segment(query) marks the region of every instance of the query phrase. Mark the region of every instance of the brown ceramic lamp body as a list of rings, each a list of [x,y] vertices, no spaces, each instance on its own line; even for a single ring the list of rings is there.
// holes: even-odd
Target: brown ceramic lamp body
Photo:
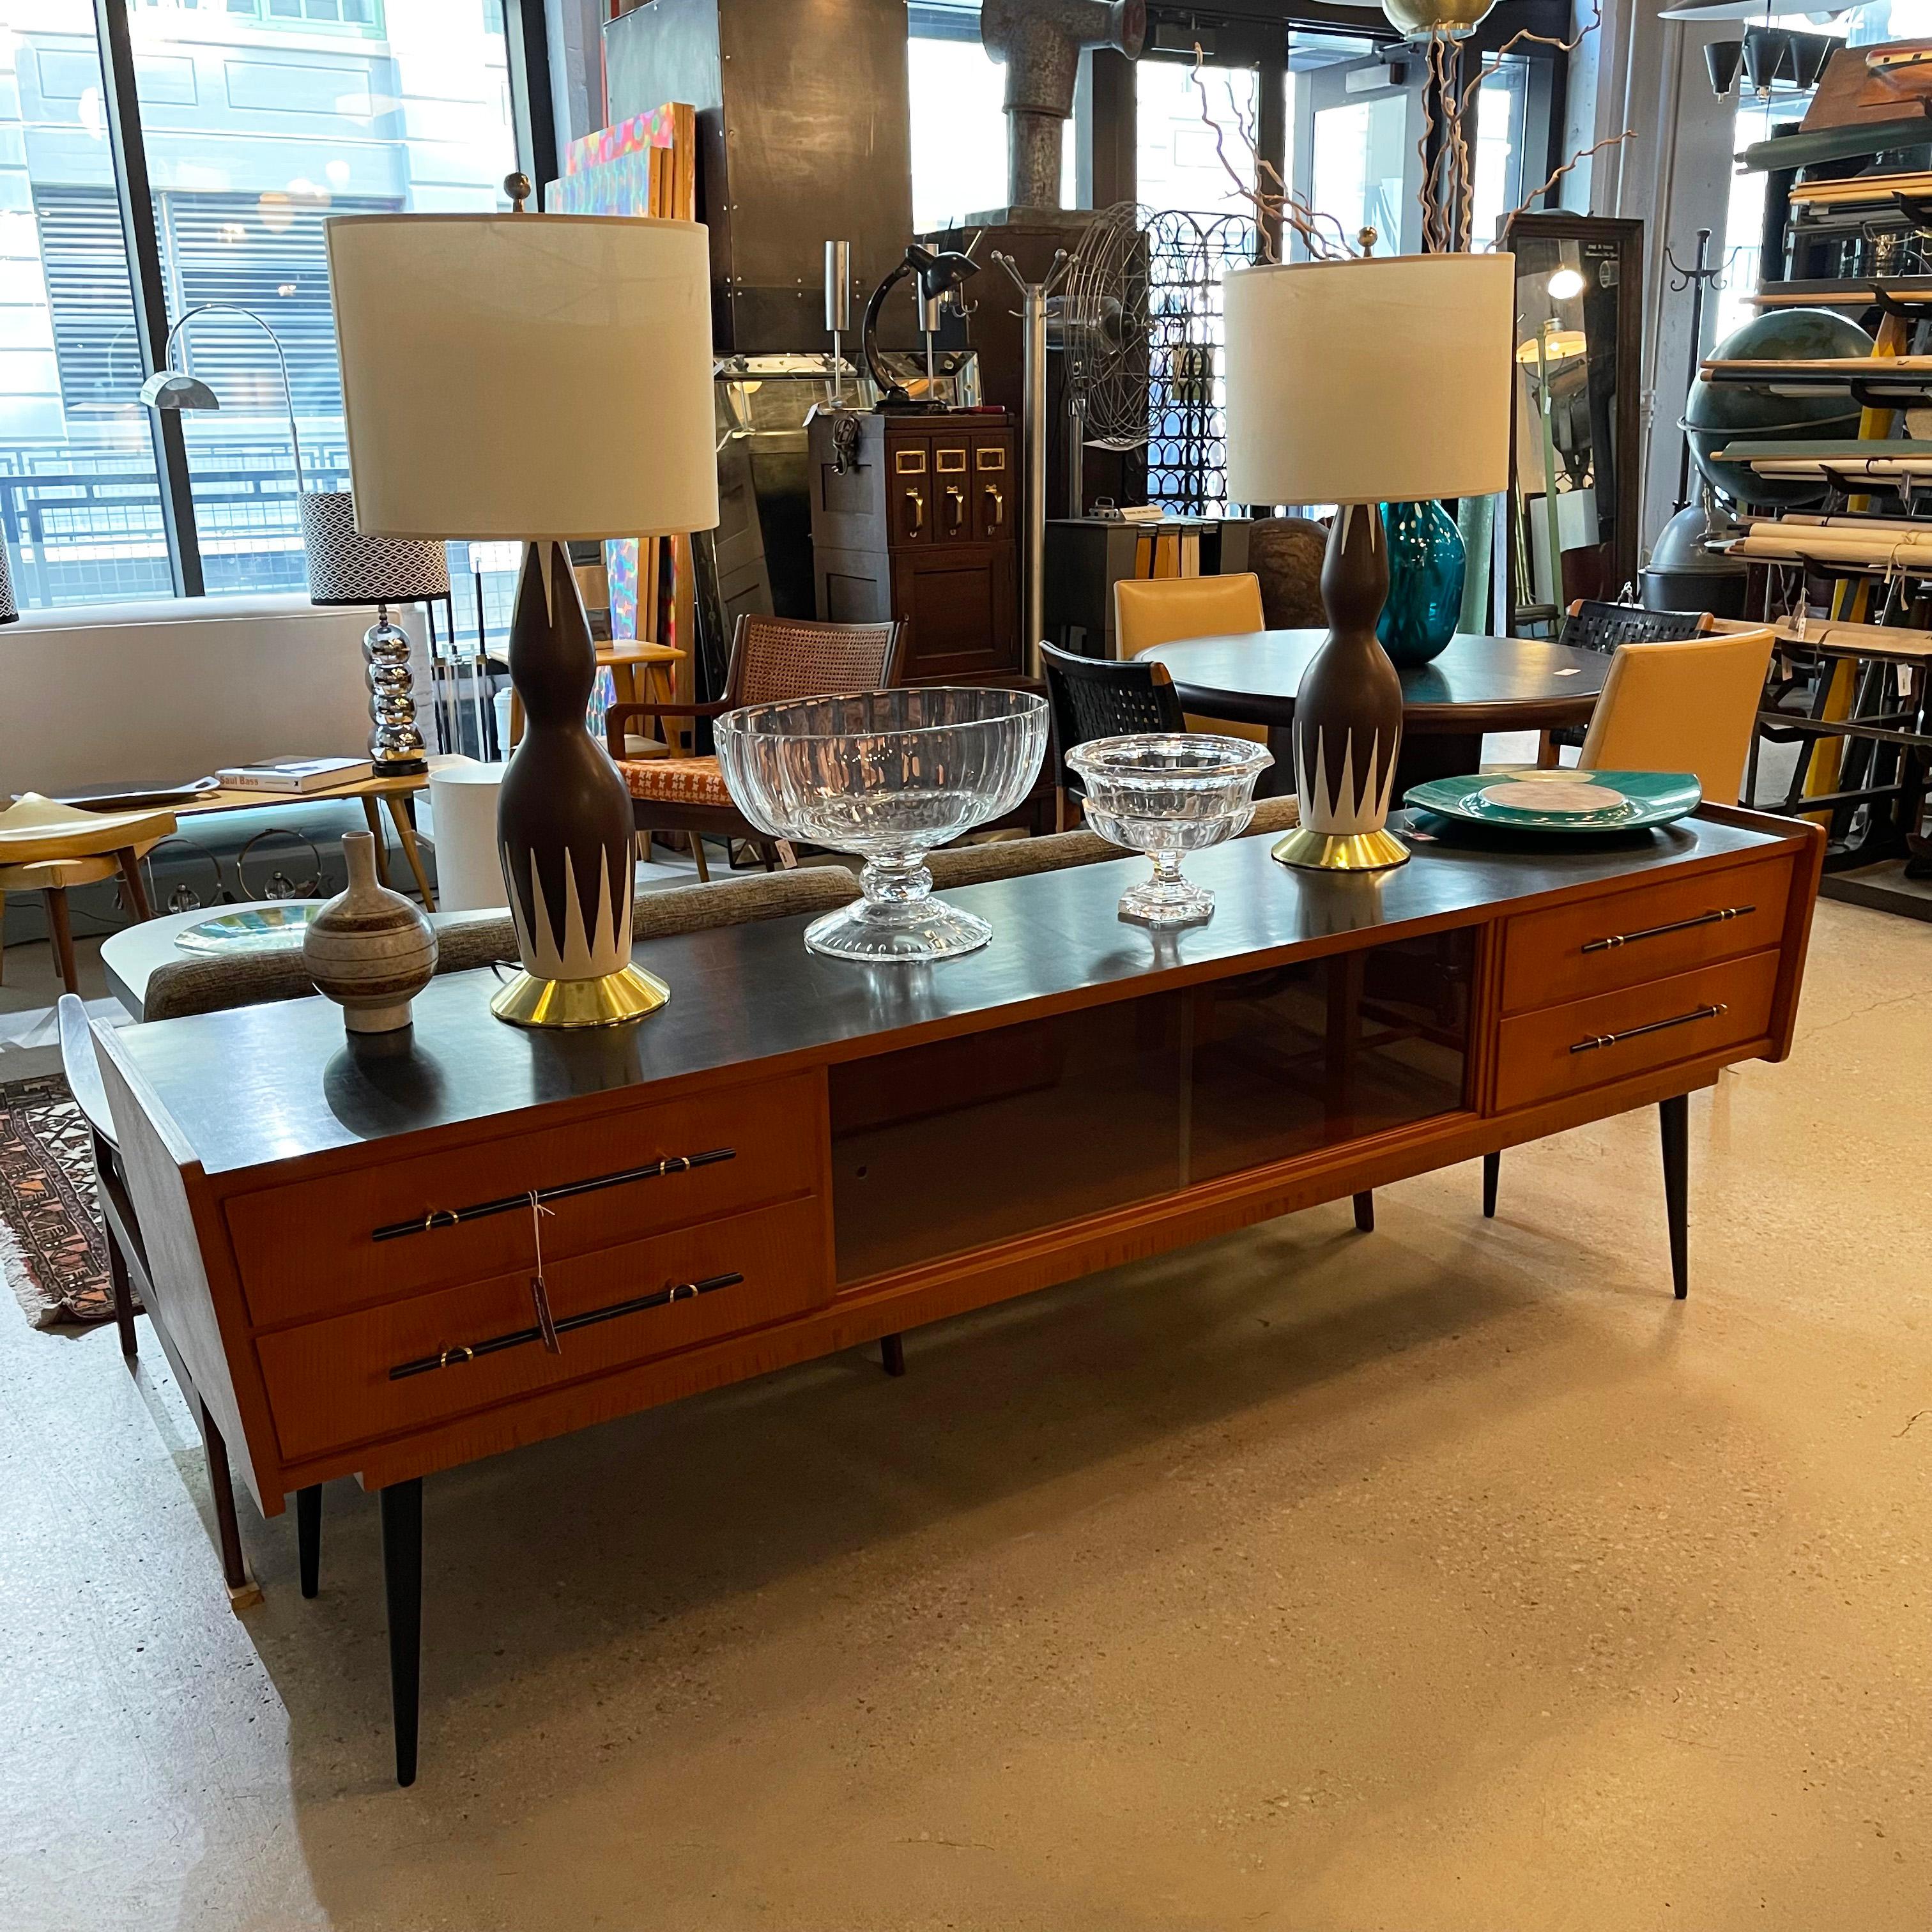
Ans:
[[[670,997],[662,982],[632,965],[634,830],[629,793],[607,752],[586,728],[586,713],[596,674],[595,648],[565,546],[548,541],[528,545],[518,584],[507,657],[526,726],[501,784],[498,813],[498,845],[524,970],[491,1003],[498,1016],[527,1026],[584,1026],[614,1024],[656,1009]]]
[[[1399,675],[1376,634],[1389,582],[1386,538],[1378,505],[1342,505],[1336,511],[1323,563],[1321,588],[1330,635],[1304,671],[1296,694],[1292,734],[1301,825],[1274,848],[1274,856],[1288,863],[1325,869],[1365,872],[1401,864],[1410,856],[1406,848],[1385,829],[1402,734],[1402,695]]]

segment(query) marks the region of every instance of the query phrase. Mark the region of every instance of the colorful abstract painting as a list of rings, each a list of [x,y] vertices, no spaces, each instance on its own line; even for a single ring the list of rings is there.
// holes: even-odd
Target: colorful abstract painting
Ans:
[[[564,176],[552,185],[551,212],[578,214],[635,216],[658,214],[674,136],[674,110],[668,104],[574,141],[566,151]],[[604,556],[609,584],[611,637],[615,642],[633,641],[639,637],[639,541],[626,538],[605,542]]]

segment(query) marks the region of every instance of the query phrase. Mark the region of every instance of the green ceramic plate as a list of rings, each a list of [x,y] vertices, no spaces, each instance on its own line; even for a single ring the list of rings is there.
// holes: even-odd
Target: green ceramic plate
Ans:
[[[1701,802],[1701,787],[1694,774],[1635,772],[1522,770],[1492,772],[1430,781],[1412,788],[1405,796],[1406,804],[1460,820],[1511,830],[1580,834],[1634,830],[1666,824],[1693,812]]]
[[[194,953],[220,953],[243,950],[254,952],[300,950],[310,921],[325,902],[316,900],[288,902],[251,908],[206,920],[178,934],[175,943],[179,950]]]

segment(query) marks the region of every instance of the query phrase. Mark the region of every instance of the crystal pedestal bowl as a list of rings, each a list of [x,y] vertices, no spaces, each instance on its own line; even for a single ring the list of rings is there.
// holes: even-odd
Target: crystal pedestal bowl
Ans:
[[[1244,831],[1253,814],[1253,789],[1261,773],[1274,762],[1268,750],[1246,739],[1189,733],[1135,734],[1089,741],[1067,754],[1067,761],[1082,781],[1087,823],[1104,839],[1151,857],[1153,876],[1124,893],[1118,904],[1120,916],[1156,927],[1197,922],[1210,916],[1214,902],[1212,891],[1186,880],[1180,872],[1183,854],[1220,843]]]
[[[776,702],[734,710],[716,721],[716,738],[722,776],[734,804],[766,835],[861,856],[862,899],[815,921],[806,932],[806,944],[818,952],[852,960],[931,960],[974,950],[992,936],[986,921],[932,898],[924,854],[1014,809],[1034,784],[1048,735],[1048,706],[1038,695],[991,687],[923,687]]]

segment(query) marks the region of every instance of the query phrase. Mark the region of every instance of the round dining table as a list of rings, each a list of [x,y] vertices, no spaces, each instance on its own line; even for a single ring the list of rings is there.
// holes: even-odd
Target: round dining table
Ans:
[[[1400,673],[1403,694],[1403,741],[1398,760],[1396,796],[1428,778],[1474,772],[1480,767],[1484,734],[1533,731],[1586,725],[1612,662],[1610,655],[1543,640],[1458,633],[1432,663]],[[1276,764],[1260,791],[1294,790],[1290,728],[1301,675],[1328,633],[1310,628],[1209,636],[1154,646],[1141,655],[1167,668],[1183,707],[1189,713],[1265,726]]]

